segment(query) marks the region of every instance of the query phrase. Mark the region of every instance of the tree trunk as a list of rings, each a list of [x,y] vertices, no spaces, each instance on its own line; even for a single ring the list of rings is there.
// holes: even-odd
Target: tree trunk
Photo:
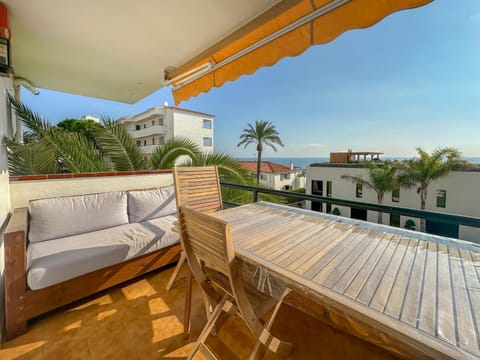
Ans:
[[[378,216],[377,221],[379,224],[383,224],[383,213],[384,212],[378,211]],[[383,201],[383,194],[377,194],[377,198],[379,206],[380,205],[382,205]]]
[[[261,150],[257,150],[257,172],[256,176],[257,184],[261,183],[260,182],[260,178],[261,164],[262,152]]]
[[[421,202],[421,210],[425,210],[426,206],[427,191],[426,187],[425,189],[422,188],[420,192]],[[426,232],[426,222],[425,218],[421,218],[420,221],[420,231],[422,232]]]

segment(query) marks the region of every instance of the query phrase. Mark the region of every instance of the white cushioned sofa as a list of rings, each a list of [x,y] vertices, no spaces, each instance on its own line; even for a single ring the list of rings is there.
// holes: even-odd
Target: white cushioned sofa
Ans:
[[[113,192],[33,200],[27,208],[16,209],[7,227],[5,238],[5,284],[7,337],[12,338],[26,331],[26,321],[40,314],[176,261],[180,252],[179,235],[172,230],[176,217],[176,207],[174,190],[173,186],[163,188]]]

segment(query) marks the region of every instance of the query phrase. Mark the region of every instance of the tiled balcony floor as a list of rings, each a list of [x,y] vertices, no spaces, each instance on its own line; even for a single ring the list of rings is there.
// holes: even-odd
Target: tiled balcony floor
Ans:
[[[4,344],[0,352],[0,359],[160,359],[178,359],[185,358],[204,324],[205,316],[198,288],[194,288],[192,334],[189,340],[183,340],[183,316],[184,282],[180,281],[169,293],[164,288],[174,268],[169,268],[94,296],[70,306],[51,313],[32,321],[26,334]],[[274,334],[295,344],[290,359],[391,359],[395,357],[380,349],[327,326],[308,316],[288,306],[282,306],[273,329]],[[209,336],[208,344],[222,359],[246,358],[255,342],[242,321],[235,317],[224,315],[219,322],[219,333],[217,337]],[[267,353],[265,359],[274,359],[273,354]]]

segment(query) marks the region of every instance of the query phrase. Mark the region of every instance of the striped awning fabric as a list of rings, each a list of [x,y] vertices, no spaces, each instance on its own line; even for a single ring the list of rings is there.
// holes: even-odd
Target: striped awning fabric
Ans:
[[[167,78],[172,83],[174,99],[177,104],[214,87],[218,87],[243,75],[253,73],[261,67],[273,65],[285,57],[297,56],[307,50],[310,46],[329,42],[348,30],[370,27],[388,15],[401,10],[416,8],[429,3],[433,0],[282,0],[274,6],[188,62],[168,73]]]

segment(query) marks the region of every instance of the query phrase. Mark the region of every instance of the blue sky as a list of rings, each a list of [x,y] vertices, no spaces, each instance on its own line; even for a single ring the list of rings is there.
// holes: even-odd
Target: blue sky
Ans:
[[[298,57],[284,59],[272,67],[265,68],[180,104],[181,107],[216,115],[215,126],[215,150],[239,157],[254,156],[254,145],[246,149],[236,147],[241,130],[256,120],[265,120],[274,122],[286,146],[277,152],[266,150],[264,156],[293,157],[313,157],[328,156],[330,151],[343,151],[350,148],[356,151],[382,151],[387,156],[413,156],[417,146],[429,150],[441,146],[456,146],[466,156],[480,156],[480,0],[436,0],[430,5],[417,9],[395,13],[369,29],[349,31],[329,44],[314,46]],[[115,118],[140,112],[154,106],[161,106],[166,101],[173,104],[170,88],[162,89],[133,105],[126,104],[44,90],[37,97],[23,90],[21,99],[30,107],[55,123],[66,118],[78,118],[85,114],[98,114]]]

